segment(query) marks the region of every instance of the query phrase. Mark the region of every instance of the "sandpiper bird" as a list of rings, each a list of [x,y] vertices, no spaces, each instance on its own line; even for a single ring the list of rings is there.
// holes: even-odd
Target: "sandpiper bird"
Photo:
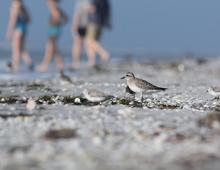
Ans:
[[[167,89],[168,88],[164,88],[156,86],[142,79],[138,78],[136,78],[132,72],[127,72],[125,76],[120,79],[125,79],[127,80],[127,84],[130,89],[131,90],[136,93],[141,93],[141,101],[143,101],[143,93],[149,91],[163,91]]]
[[[100,102],[108,99],[112,97],[112,96],[109,95],[103,92],[96,89],[85,89],[83,92],[84,97],[89,101],[94,102]]]
[[[219,99],[220,97],[220,87],[211,87],[209,88],[208,88],[207,92],[213,96],[216,98],[214,99]]]
[[[71,84],[73,84],[73,82],[70,77],[63,73],[65,72],[62,70],[60,72],[60,79]]]

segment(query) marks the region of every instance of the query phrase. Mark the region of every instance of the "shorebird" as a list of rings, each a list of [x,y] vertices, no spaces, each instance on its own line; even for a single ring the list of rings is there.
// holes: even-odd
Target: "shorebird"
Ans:
[[[99,102],[109,99],[109,98],[113,96],[111,96],[103,92],[96,89],[85,89],[83,92],[84,97],[89,101],[94,102]]]
[[[142,79],[134,77],[136,76],[131,72],[127,72],[125,76],[120,79],[125,79],[127,80],[127,84],[131,91],[135,92],[136,93],[141,93],[141,101],[143,101],[143,93],[149,91],[163,91],[167,89],[168,88],[164,88],[156,86]]]
[[[214,99],[219,99],[220,97],[220,87],[211,87],[209,88],[208,88],[207,92],[213,96],[216,98]]]
[[[65,72],[62,70],[60,72],[60,79],[64,81],[65,82],[69,82],[67,83],[73,84],[73,82],[70,77],[63,73]]]

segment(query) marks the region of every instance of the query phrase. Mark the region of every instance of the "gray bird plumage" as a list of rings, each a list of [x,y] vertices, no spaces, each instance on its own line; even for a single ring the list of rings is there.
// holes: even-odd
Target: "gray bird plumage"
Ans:
[[[88,101],[95,102],[100,102],[108,99],[114,97],[112,96],[107,94],[97,89],[84,89],[83,94]]]
[[[163,91],[167,89],[168,88],[164,88],[156,86],[142,79],[136,78],[135,79],[134,83],[137,87],[141,88],[145,90],[162,90]]]
[[[138,78],[136,78],[134,74],[131,72],[127,72],[125,76],[120,79],[126,79],[127,81],[127,85],[131,91],[133,91],[135,93],[141,93],[141,99],[143,102],[143,93],[147,91],[163,91],[167,89],[168,88],[159,87],[152,84],[142,79]]]

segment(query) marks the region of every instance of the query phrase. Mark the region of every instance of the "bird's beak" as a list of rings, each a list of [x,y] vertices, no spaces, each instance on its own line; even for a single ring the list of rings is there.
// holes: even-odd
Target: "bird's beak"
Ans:
[[[125,76],[124,76],[122,77],[121,78],[121,79],[125,79]]]

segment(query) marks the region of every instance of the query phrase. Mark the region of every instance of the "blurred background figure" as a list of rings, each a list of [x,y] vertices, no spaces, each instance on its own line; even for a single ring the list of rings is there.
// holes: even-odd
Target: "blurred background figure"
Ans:
[[[24,47],[28,24],[30,23],[30,17],[26,7],[25,6],[23,1],[21,0],[13,0],[11,5],[9,22],[7,32],[7,38],[11,41],[12,49],[12,62],[8,63],[8,65],[12,70],[12,71],[16,72],[19,70],[20,58],[21,57],[28,65],[30,70],[33,70],[33,65],[31,57],[30,57],[28,52],[26,51]]]
[[[62,58],[58,50],[57,41],[61,34],[61,27],[67,23],[67,18],[66,14],[62,11],[58,5],[58,3],[62,0],[47,0],[50,13],[49,23],[48,36],[48,40],[46,45],[46,49],[44,58],[41,64],[37,68],[38,71],[44,72],[48,70],[48,67],[51,60],[54,57],[59,70],[63,70],[64,69],[64,65],[62,59]]]
[[[80,58],[82,45],[86,35],[86,32],[88,24],[88,12],[90,5],[90,1],[88,0],[77,0],[75,7],[73,19],[73,23],[72,27],[73,37],[74,38],[73,43],[72,53],[73,61],[73,68],[74,68],[78,69],[80,66]]]
[[[89,61],[88,62],[88,66],[90,67],[94,67],[96,64],[96,54],[99,54],[101,58],[102,61],[107,62],[109,59],[109,53],[104,49],[100,43],[100,37],[104,28],[111,28],[111,24],[110,20],[111,16],[111,12],[110,5],[108,0],[92,0],[90,1],[91,5],[89,11],[89,23],[87,27],[86,33],[86,37],[87,51]]]

